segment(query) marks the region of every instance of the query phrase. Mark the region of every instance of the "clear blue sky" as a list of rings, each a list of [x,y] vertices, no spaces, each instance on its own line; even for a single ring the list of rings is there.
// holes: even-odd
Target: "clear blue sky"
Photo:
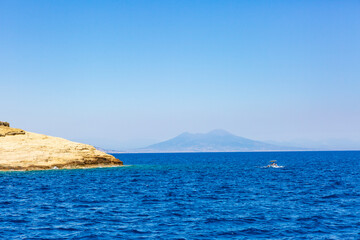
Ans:
[[[217,128],[225,129],[235,134],[254,139],[284,141],[295,139],[307,139],[312,140],[336,138],[360,141],[360,1],[117,1],[23,1],[9,0],[0,2],[0,98],[2,102],[0,120],[9,121],[15,127],[101,146],[121,149],[170,138],[182,132],[205,132]]]

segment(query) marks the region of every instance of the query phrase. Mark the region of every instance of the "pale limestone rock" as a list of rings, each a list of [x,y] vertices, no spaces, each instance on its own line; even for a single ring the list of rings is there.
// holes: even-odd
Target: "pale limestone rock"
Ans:
[[[80,168],[103,167],[124,165],[121,161],[117,159],[113,156],[97,150],[92,146],[84,144],[72,142],[62,138],[48,136],[24,131],[20,129],[16,129],[0,126],[0,170],[33,170],[50,169],[73,168]]]

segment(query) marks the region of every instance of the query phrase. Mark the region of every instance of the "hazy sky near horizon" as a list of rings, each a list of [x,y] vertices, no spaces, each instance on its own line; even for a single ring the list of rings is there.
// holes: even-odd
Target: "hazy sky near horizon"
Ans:
[[[2,103],[0,121],[9,121],[15,127],[110,148],[134,147],[173,137],[182,132],[205,132],[218,128],[225,129],[237,135],[259,140],[287,141],[293,139],[344,139],[360,142],[360,1],[130,1],[11,1],[0,1],[0,98]]]

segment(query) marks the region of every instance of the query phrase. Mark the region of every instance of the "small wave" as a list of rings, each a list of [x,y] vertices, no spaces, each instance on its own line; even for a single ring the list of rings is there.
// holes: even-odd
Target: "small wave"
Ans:
[[[78,231],[80,230],[72,227],[55,227],[56,230],[67,231]]]
[[[269,169],[274,168],[278,169],[281,168],[285,168],[285,166],[262,166],[259,168],[264,168]]]
[[[131,230],[127,230],[126,232],[138,234],[147,234],[152,232],[147,231],[143,231],[135,229],[129,229]]]
[[[320,197],[323,199],[332,199],[339,198],[343,198],[347,196],[347,194],[329,194],[331,195],[327,195]]]
[[[263,235],[270,232],[270,230],[260,229],[259,228],[255,228],[249,227],[251,228],[242,229],[244,230],[228,231],[220,232],[219,235],[226,236],[243,235],[251,235],[249,236],[258,235]]]
[[[26,223],[29,221],[22,219],[13,219],[15,220],[11,220],[8,222],[15,223]]]

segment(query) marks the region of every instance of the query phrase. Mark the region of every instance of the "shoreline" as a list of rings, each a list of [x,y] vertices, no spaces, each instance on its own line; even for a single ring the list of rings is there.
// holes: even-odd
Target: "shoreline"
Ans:
[[[248,151],[176,151],[152,152],[128,152],[108,153],[111,154],[154,154],[173,153],[252,153],[279,152],[348,152],[346,151],[353,152],[360,151],[360,149],[356,149],[358,150],[268,150]]]
[[[1,169],[0,167],[0,173],[13,172],[22,172],[39,171],[43,171],[62,170],[72,170],[85,169],[108,168],[109,168],[128,167],[133,165],[99,165],[93,166],[90,165],[86,166],[68,167],[59,167],[55,166],[52,168],[34,168],[16,169]]]

